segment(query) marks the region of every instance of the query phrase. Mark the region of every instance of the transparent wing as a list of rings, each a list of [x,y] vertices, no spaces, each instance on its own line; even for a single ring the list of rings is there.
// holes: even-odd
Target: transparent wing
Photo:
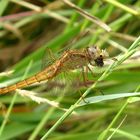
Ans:
[[[82,69],[72,72],[64,72],[58,75],[51,80],[48,81],[45,86],[45,93],[50,96],[53,97],[57,97],[62,96],[67,97],[74,96],[72,97],[77,96],[81,96],[80,91],[84,89],[91,84],[91,81],[87,81],[87,79],[85,80],[83,76]]]
[[[56,59],[57,59],[56,54],[54,54],[50,48],[46,48],[46,50],[44,52],[42,60],[42,65],[41,70],[45,69],[45,68],[54,63]]]
[[[48,93],[48,91],[52,93],[52,95],[60,95],[60,93],[62,93],[66,95],[71,95],[71,93],[72,93],[83,86],[84,88],[85,86],[85,81],[83,81],[83,76],[78,74],[74,72],[74,73],[69,71],[69,66],[73,65],[73,60],[72,60],[64,66],[64,70],[62,66],[63,72],[63,73],[59,75],[55,75],[57,76],[53,78],[54,79],[48,81],[46,86],[46,90]],[[61,57],[64,52],[69,50],[73,44],[78,41],[80,37],[87,34],[87,32],[83,34],[81,34],[72,40],[63,48],[57,53],[53,53],[48,47],[44,53],[42,68],[44,69],[45,68],[52,64]],[[74,63],[78,63],[79,61],[79,59],[77,58]],[[80,74],[82,73],[81,71]]]
[[[55,52],[54,54],[50,48],[46,48],[46,50],[44,52],[42,60],[42,65],[41,69],[44,69],[48,66],[55,62],[55,60],[56,60],[61,57],[62,54],[66,51],[70,50],[72,48],[73,44],[74,44],[82,37],[86,36],[89,32],[88,30],[84,32],[82,32],[74,38],[70,40],[68,41],[70,42],[68,42],[62,46],[64,48],[61,48],[57,53]]]
[[[59,50],[59,52],[55,53],[57,52],[53,53],[53,52],[50,48],[46,48],[46,49],[43,55],[42,61],[42,65],[41,70],[42,70],[51,65],[62,56],[63,53],[68,50],[68,48],[64,48]]]

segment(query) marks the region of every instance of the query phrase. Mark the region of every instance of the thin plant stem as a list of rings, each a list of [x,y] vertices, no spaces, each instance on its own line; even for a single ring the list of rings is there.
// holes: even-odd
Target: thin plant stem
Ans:
[[[0,129],[0,138],[2,134],[7,122],[13,107],[16,100],[18,94],[17,93],[16,91],[12,99],[11,103],[5,116],[4,121],[3,121],[1,126]],[[27,67],[23,76],[21,80],[25,79],[25,78],[27,75],[31,67],[32,63],[32,61],[30,61],[29,65]]]
[[[107,69],[97,81],[90,87],[86,90],[82,96],[82,97],[79,98],[75,104],[70,107],[66,113],[64,113],[64,114],[48,131],[41,139],[41,140],[45,140],[60,124],[75,110],[78,106],[78,105],[82,100],[84,98],[88,95],[91,90],[95,88],[98,83],[99,82],[105,79],[108,75],[112,73],[112,71],[124,61],[136,52],[136,48],[137,48],[140,41],[140,35],[130,47],[126,53],[120,56],[120,58],[118,59],[119,60],[110,65]],[[125,104],[121,110],[123,110],[127,104]],[[121,111],[120,112],[121,114]],[[116,118],[115,119],[116,121]]]
[[[127,6],[115,0],[103,0],[115,6],[120,8],[121,9],[122,9],[127,12],[136,16],[139,16],[140,14],[139,12],[131,8],[130,8]]]
[[[0,3],[0,15],[1,17],[4,12],[7,6],[8,6],[9,0],[1,0]]]
[[[104,140],[108,133],[110,129],[115,123],[118,119],[119,117],[127,106],[128,104],[127,100],[125,103],[121,108],[114,118],[110,124],[105,130],[102,134],[101,132],[101,134],[98,138],[98,140]]]
[[[42,118],[40,122],[33,132],[30,136],[28,140],[34,140],[37,136],[41,130],[48,121],[53,112],[56,110],[56,107],[52,106],[46,113],[43,118]],[[58,101],[61,101],[63,99],[63,95],[62,97],[61,95],[59,99],[58,97]]]
[[[108,33],[109,31],[110,33],[111,29],[108,25],[103,22],[98,18],[85,11],[71,2],[68,0],[61,0],[66,4],[70,6],[70,7],[74,9],[81,15],[90,21],[96,24],[102,28],[103,29],[107,31]]]

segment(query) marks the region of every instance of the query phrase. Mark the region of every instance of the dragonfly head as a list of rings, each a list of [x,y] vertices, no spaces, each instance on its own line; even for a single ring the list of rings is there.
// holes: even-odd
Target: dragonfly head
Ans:
[[[107,50],[100,50],[98,47],[94,46],[90,46],[92,47],[88,47],[87,49],[89,60],[94,61],[96,65],[102,67],[104,65],[104,61],[103,60],[109,56],[107,52],[105,51]]]

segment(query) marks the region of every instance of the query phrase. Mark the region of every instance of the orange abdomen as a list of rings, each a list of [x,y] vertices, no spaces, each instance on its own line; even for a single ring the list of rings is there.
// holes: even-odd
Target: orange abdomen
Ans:
[[[40,72],[34,76],[31,77],[17,83],[10,86],[4,87],[5,88],[0,88],[0,94],[8,93],[9,92],[14,91],[14,90],[23,88],[28,86],[34,83],[40,82],[45,80],[49,80],[49,79],[53,78],[53,75],[54,77],[56,71],[54,70],[57,70],[53,67],[50,67],[44,70],[45,71]]]

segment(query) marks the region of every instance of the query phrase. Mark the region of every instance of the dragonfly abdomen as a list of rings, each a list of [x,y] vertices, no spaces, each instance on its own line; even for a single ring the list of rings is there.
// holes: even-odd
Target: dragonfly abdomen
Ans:
[[[41,72],[40,72],[37,74],[31,77],[17,83],[10,86],[4,87],[5,88],[0,88],[0,94],[2,94],[14,91],[14,90],[23,88],[35,83],[40,82],[46,80],[48,80],[54,77],[56,73],[57,68],[56,70],[56,68],[51,66],[51,67],[48,68]]]
[[[37,82],[36,78],[35,77],[34,75],[33,77],[29,78],[17,83],[7,87],[1,88],[0,89],[0,94],[2,94],[10,92],[16,90],[16,89],[20,89],[32,84]]]

